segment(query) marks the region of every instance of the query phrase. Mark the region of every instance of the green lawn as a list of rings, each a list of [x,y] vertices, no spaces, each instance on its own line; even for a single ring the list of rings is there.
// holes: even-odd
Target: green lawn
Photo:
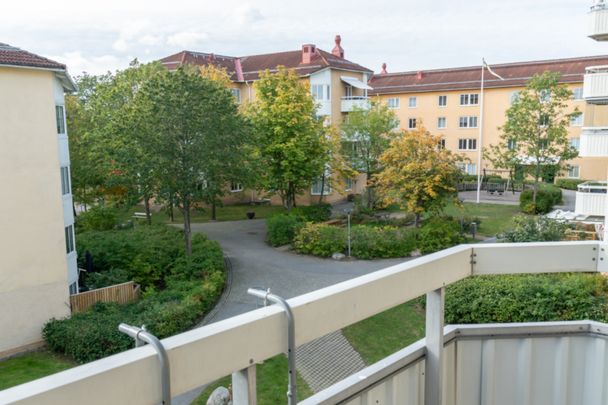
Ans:
[[[492,237],[511,228],[513,224],[512,218],[520,212],[519,206],[511,205],[505,205],[482,203],[478,204],[465,202],[461,208],[454,205],[450,205],[446,208],[445,213],[456,218],[463,216],[470,217],[477,217],[481,219],[481,224],[478,229],[479,234],[488,237]]]
[[[372,364],[424,337],[425,321],[424,312],[417,299],[406,303],[366,319],[343,329],[343,333],[355,350],[359,352],[367,365]]]
[[[287,372],[287,357],[284,355],[278,355],[266,361],[262,364],[257,364],[257,403],[260,405],[274,405],[287,403],[287,385],[288,381]],[[215,388],[221,386],[228,387],[231,383],[231,377],[227,376],[215,382],[207,387],[195,401],[192,405],[205,405],[209,396]],[[297,399],[300,401],[312,395],[312,392],[303,379],[297,374]]]
[[[46,376],[75,366],[77,364],[52,352],[46,350],[29,353],[8,359],[0,362],[0,390],[4,389]]]

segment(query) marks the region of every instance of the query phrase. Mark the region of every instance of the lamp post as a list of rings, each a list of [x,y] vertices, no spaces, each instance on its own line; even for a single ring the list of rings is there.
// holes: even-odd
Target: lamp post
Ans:
[[[347,234],[348,254],[349,259],[351,256],[351,216],[352,210],[353,209],[349,208],[344,210],[344,211],[347,215]]]

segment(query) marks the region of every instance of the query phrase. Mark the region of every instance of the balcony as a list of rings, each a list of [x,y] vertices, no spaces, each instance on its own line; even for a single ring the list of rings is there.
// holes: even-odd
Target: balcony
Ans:
[[[605,404],[607,395],[608,353],[606,349],[608,325],[587,321],[548,323],[443,326],[444,287],[466,277],[487,274],[572,272],[604,272],[608,270],[608,258],[604,244],[596,241],[542,243],[461,245],[403,263],[288,300],[295,323],[295,345],[301,345],[422,295],[427,294],[426,338],[349,377],[305,400],[302,404],[374,404],[379,403],[439,405],[443,403],[456,404]],[[233,373],[234,405],[255,404],[255,364],[286,351],[288,318],[280,305],[271,305],[162,340],[170,373],[170,393],[175,396]],[[117,404],[146,405],[161,403],[161,372],[156,352],[150,344],[140,347],[0,392],[0,404]]]
[[[575,209],[576,214],[588,216],[604,216],[606,211],[606,193],[607,187],[605,182],[585,182],[577,186]]]
[[[608,4],[603,1],[598,1],[595,5],[591,7],[590,16],[590,31],[589,37],[597,41],[608,41]]]
[[[352,112],[355,108],[360,109],[369,109],[370,105],[369,101],[369,97],[363,96],[347,96],[341,98],[341,112]]]
[[[583,127],[580,138],[580,157],[608,157],[608,127]]]
[[[586,101],[591,104],[608,104],[608,66],[597,66],[593,67],[587,67],[584,77],[583,96]]]

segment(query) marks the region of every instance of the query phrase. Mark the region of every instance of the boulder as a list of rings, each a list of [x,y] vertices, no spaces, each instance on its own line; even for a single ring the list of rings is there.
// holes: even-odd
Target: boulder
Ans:
[[[342,253],[339,253],[337,252],[332,254],[332,259],[337,260],[343,260],[347,257]]]
[[[229,390],[224,387],[218,387],[212,392],[207,401],[206,405],[232,405],[231,395]]]

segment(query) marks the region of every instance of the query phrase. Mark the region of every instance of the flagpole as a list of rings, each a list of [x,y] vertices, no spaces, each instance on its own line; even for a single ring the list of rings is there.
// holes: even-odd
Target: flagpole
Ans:
[[[479,132],[479,141],[477,146],[478,150],[477,177],[477,190],[476,201],[478,205],[480,202],[481,180],[481,166],[482,156],[483,134],[483,124],[484,102],[484,79],[485,63],[485,59],[482,58],[481,75],[480,102]]]

